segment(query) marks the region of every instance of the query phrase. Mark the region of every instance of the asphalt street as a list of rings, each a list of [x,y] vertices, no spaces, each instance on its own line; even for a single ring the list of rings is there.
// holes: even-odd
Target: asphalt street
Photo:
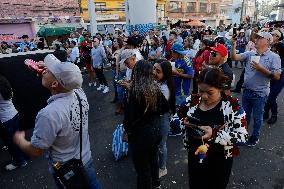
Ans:
[[[284,134],[284,94],[283,90],[278,99],[279,109],[279,119],[276,125],[270,125],[264,124],[259,144],[254,148],[241,147],[241,155],[235,159],[228,189],[284,189],[284,142],[283,138]],[[102,184],[104,189],[136,189],[136,176],[132,161],[130,156],[118,162],[115,162],[111,152],[112,134],[117,124],[121,123],[123,117],[114,115],[115,105],[110,103],[113,97],[113,93],[104,94],[96,91],[96,88],[87,86],[84,82],[84,89],[88,97],[90,106],[89,119],[89,129],[93,159],[98,178]],[[9,162],[10,158],[6,151],[0,149],[0,189],[55,189],[53,178],[48,172],[47,161],[44,157],[31,158],[27,167],[8,172],[3,169],[4,165]],[[168,137],[168,175],[162,179],[162,188],[175,189],[184,189],[188,188],[187,169],[187,155],[186,151],[183,147],[181,137]],[[234,69],[238,79],[241,69]],[[110,82],[110,71],[107,74]],[[248,129],[251,130],[251,125]],[[206,182],[206,177],[203,181]]]

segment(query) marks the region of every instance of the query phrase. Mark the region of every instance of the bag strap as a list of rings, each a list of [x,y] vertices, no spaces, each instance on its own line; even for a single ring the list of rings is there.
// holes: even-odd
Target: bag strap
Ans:
[[[82,122],[83,117],[82,119],[83,115],[82,117],[82,104],[81,99],[78,94],[78,93],[75,92],[75,94],[79,102],[80,112],[80,159],[82,162],[82,131],[83,133],[82,128],[83,130],[82,126],[83,122],[82,124],[83,120]]]

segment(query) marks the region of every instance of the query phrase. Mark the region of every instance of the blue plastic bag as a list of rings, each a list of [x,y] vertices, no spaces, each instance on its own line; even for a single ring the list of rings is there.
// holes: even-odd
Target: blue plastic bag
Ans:
[[[121,124],[117,126],[113,134],[112,150],[115,160],[116,161],[117,161],[126,156],[127,156],[128,152],[128,143],[123,141],[123,135],[124,131],[123,124]]]

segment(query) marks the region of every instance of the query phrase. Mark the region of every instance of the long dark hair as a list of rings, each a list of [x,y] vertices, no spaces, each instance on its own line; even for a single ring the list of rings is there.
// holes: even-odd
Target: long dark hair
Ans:
[[[9,82],[4,76],[0,74],[0,93],[4,100],[8,100],[12,99],[13,95],[12,88]]]
[[[147,105],[149,110],[153,111],[157,111],[158,109],[157,104],[158,106],[158,100],[161,94],[159,86],[155,83],[153,75],[153,67],[149,62],[144,60],[139,60],[136,64],[132,72],[132,85],[130,91],[130,95],[140,102],[142,105],[144,100]]]
[[[175,87],[173,78],[172,73],[172,67],[169,61],[168,61],[164,59],[159,59],[161,60],[157,60],[156,63],[159,63],[161,67],[163,74],[162,82],[166,82],[167,86],[168,86],[170,94],[169,101],[168,99],[170,109],[173,114],[175,113],[176,109],[175,102],[176,104],[175,91]]]
[[[203,83],[208,85],[212,87],[214,87],[223,91],[224,90],[227,88],[227,83],[229,79],[223,72],[221,69],[217,68],[207,68],[203,70],[202,70],[200,74],[199,75],[198,80],[198,84]]]

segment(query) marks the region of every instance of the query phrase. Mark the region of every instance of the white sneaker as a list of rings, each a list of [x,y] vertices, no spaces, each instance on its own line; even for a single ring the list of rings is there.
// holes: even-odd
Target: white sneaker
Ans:
[[[9,164],[5,166],[5,168],[7,171],[11,171],[18,168],[19,167],[25,167],[27,164],[26,160],[22,165],[18,166],[17,166],[12,163]]]
[[[104,85],[100,85],[97,89],[99,91],[104,89]]]
[[[103,91],[104,94],[109,92],[109,87],[105,86],[104,90]]]
[[[94,87],[98,86],[97,85],[97,83],[95,82],[93,82]]]
[[[164,169],[159,169],[159,178],[163,177],[163,176],[167,175],[167,169],[166,168]]]
[[[89,84],[89,87],[91,87],[93,83],[89,82],[88,86]]]

